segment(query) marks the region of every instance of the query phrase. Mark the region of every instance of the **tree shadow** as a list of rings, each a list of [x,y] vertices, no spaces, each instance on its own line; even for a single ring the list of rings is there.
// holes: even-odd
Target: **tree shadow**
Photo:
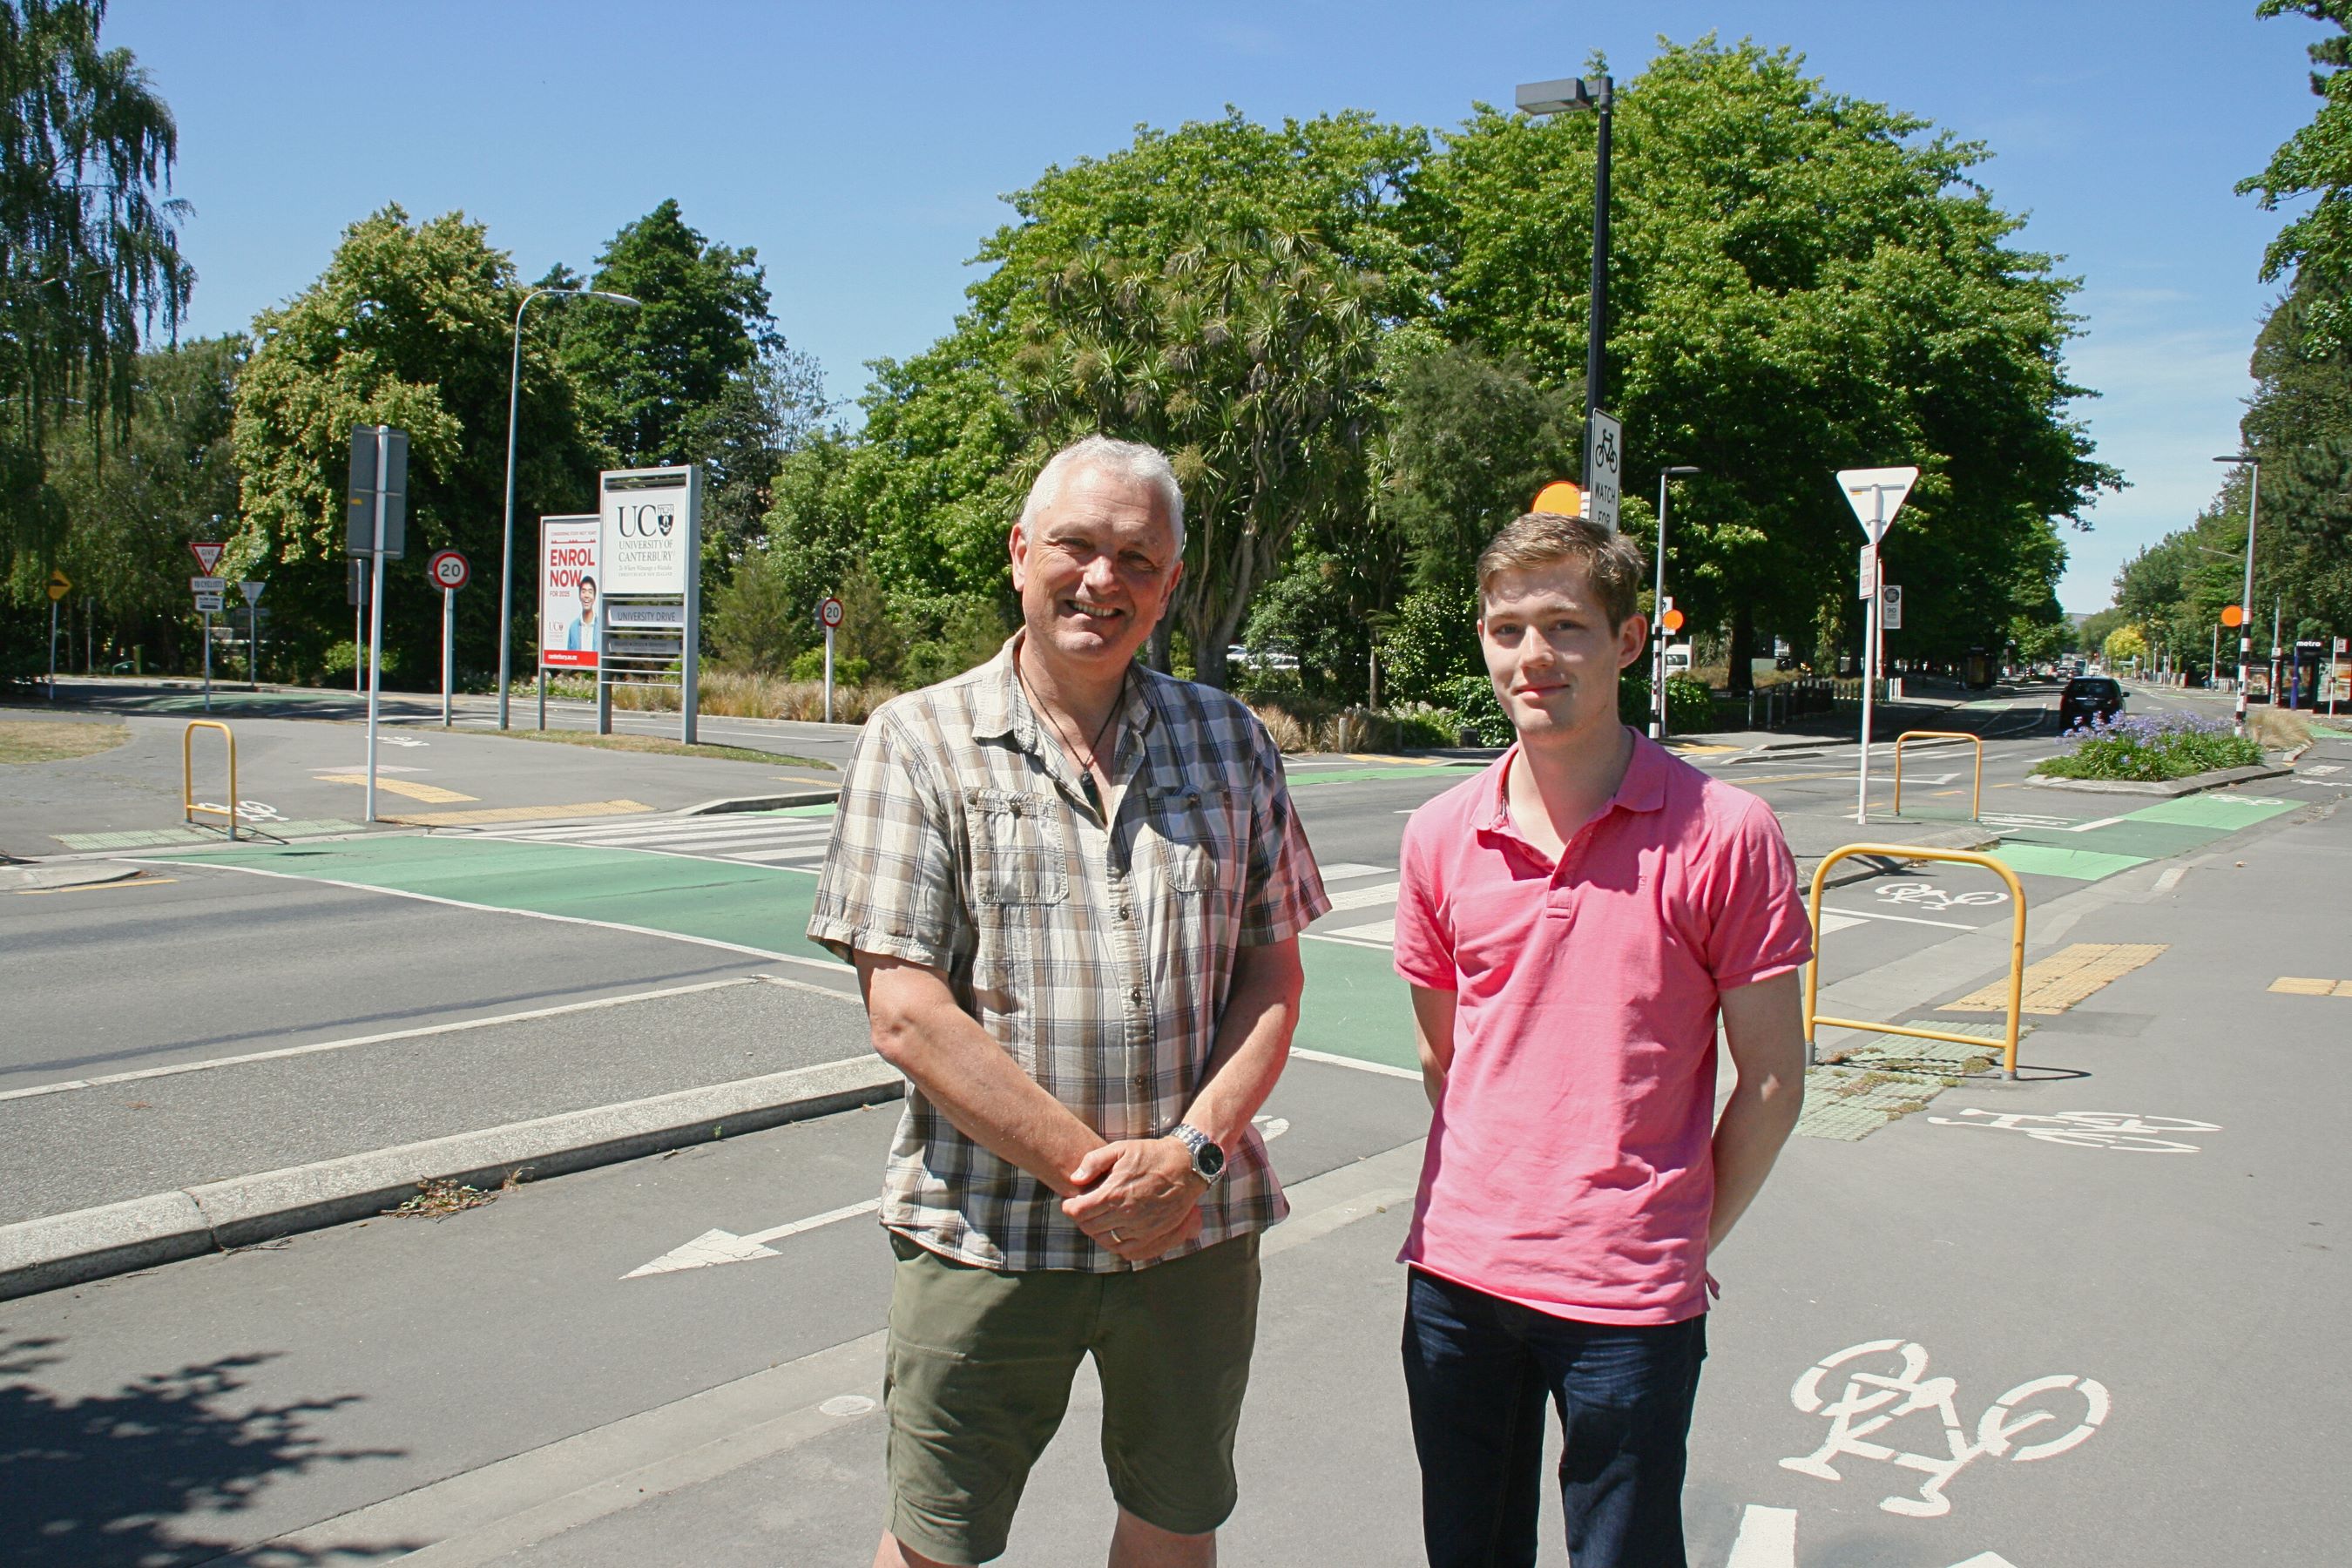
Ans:
[[[0,1557],[14,1568],[186,1568],[239,1549],[241,1541],[204,1538],[192,1516],[247,1510],[273,1481],[330,1465],[402,1457],[403,1450],[334,1448],[308,1430],[313,1419],[355,1401],[359,1394],[267,1405],[236,1400],[252,1370],[276,1358],[270,1353],[240,1354],[138,1378],[111,1392],[72,1398],[38,1385],[34,1375],[60,1361],[58,1338],[21,1338],[0,1345]],[[237,1559],[252,1568],[301,1568],[307,1564],[352,1561],[353,1546],[340,1545],[331,1553],[273,1544]],[[386,1559],[425,1542],[382,1543]]]

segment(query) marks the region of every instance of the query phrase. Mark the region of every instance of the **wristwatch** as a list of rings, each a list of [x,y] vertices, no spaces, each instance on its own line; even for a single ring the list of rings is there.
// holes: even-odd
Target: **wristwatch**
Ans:
[[[1179,1122],[1167,1135],[1183,1143],[1190,1152],[1192,1170],[1206,1184],[1213,1187],[1225,1173],[1226,1154],[1220,1145],[1202,1131],[1188,1123]]]

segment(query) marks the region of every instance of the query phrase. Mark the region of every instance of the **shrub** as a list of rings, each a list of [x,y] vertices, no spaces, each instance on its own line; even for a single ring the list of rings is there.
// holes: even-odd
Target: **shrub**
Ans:
[[[1703,678],[1678,672],[1669,677],[1667,684],[1667,730],[1670,734],[1704,732],[1716,728],[1714,690]],[[1645,668],[1626,671],[1621,678],[1619,691],[1619,714],[1622,722],[1645,731],[1650,718],[1650,684]]]
[[[822,646],[804,649],[793,659],[786,675],[790,681],[822,683],[824,677],[824,651]],[[842,656],[836,648],[834,673],[836,686],[863,684],[871,675],[871,662],[864,658]]]
[[[2110,721],[2095,721],[2068,732],[2065,738],[2078,742],[2073,751],[2044,761],[2033,770],[2036,774],[2053,777],[2150,782],[2171,780],[2215,770],[2260,764],[2263,755],[2255,740],[2231,734],[2228,726],[2217,721],[2186,714],[2122,716]]]
[[[1456,677],[1444,686],[1445,704],[1458,718],[1461,730],[1470,734],[1474,743],[1486,746],[1508,746],[1516,738],[1516,731],[1495,692],[1490,678],[1482,673]]]

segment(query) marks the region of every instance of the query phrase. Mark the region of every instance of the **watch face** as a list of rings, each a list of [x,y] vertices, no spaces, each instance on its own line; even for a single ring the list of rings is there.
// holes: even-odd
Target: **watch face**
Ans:
[[[1220,1146],[1205,1139],[1193,1152],[1194,1164],[1204,1178],[1213,1180],[1223,1173],[1225,1163],[1225,1157]]]

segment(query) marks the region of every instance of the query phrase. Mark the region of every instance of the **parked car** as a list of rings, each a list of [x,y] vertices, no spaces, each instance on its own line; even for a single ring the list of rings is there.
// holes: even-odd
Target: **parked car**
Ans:
[[[2112,719],[2124,711],[2124,695],[2118,681],[2105,677],[2077,677],[2070,679],[2062,692],[2057,709],[2058,727],[2062,732],[2097,719]]]

